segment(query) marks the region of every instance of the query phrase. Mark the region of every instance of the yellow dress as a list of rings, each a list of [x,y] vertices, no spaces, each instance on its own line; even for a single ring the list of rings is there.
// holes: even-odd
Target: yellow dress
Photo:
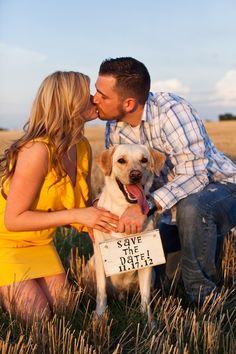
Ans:
[[[50,228],[45,230],[21,232],[11,232],[6,229],[4,225],[4,214],[6,202],[3,194],[8,194],[9,186],[9,181],[6,181],[3,187],[4,193],[0,189],[0,286],[7,285],[24,280],[38,278],[57,274],[65,272],[62,264],[53,243],[53,237],[57,228]],[[90,151],[90,145],[85,137],[77,145],[77,174],[75,188],[72,184],[69,175],[65,176],[60,182],[53,184],[56,180],[55,171],[50,166],[39,194],[33,206],[33,210],[50,212],[74,208],[80,208],[85,207],[89,194],[87,182],[87,178],[89,169]],[[48,144],[46,139],[37,139],[33,140],[44,142],[49,154],[49,160],[50,162],[53,151]],[[87,231],[85,226],[78,224],[74,225],[80,231]]]

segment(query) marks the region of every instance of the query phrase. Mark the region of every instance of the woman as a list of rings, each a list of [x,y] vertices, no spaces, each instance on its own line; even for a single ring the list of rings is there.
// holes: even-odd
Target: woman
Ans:
[[[90,80],[87,76],[77,72],[55,72],[44,80],[40,87],[32,107],[31,113],[23,136],[6,150],[1,162],[2,175],[0,199],[0,293],[3,305],[9,311],[13,311],[22,318],[26,320],[31,319],[35,314],[38,318],[44,314],[50,317],[53,306],[57,304],[57,300],[63,289],[68,286],[64,269],[53,244],[53,237],[57,226],[72,225],[80,231],[90,227],[109,232],[115,228],[119,219],[108,211],[92,207],[87,207],[89,200],[89,183],[91,167],[91,150],[88,142],[83,135],[84,122],[97,118],[96,109],[91,100],[89,89]]]

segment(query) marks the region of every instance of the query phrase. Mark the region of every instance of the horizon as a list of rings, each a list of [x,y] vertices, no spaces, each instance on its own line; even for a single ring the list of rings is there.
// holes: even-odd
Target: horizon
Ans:
[[[111,3],[107,0],[102,0],[98,3],[91,3],[72,0],[65,2],[61,0],[33,0],[12,1],[2,0],[0,6],[0,127],[11,129],[21,129],[28,119],[32,103],[38,88],[45,77],[56,70],[73,70],[83,72],[91,78],[91,94],[95,92],[95,83],[99,66],[104,59],[110,57],[131,56],[143,62],[149,71],[152,81],[151,91],[169,91],[181,96],[191,103],[198,112],[201,119],[217,121],[220,114],[236,114],[236,24],[235,20],[236,4],[233,0],[200,0],[196,3],[182,0],[175,4],[152,0],[144,5],[141,0],[131,1],[120,0],[119,3]]]

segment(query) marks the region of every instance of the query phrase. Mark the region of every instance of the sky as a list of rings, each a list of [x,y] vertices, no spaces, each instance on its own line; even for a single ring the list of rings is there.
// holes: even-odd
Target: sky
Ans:
[[[28,119],[33,100],[42,81],[46,76],[57,70],[74,70],[87,74],[91,79],[91,93],[95,92],[95,83],[100,64],[104,59],[125,56],[131,56],[143,62],[150,72],[152,83],[152,91],[166,91],[175,93],[187,99],[198,111],[202,120],[217,120],[220,114],[229,113],[236,114],[236,0],[181,0],[175,1],[145,0],[121,0],[117,1],[107,0],[92,1],[70,0],[0,0],[0,128],[21,129]]]

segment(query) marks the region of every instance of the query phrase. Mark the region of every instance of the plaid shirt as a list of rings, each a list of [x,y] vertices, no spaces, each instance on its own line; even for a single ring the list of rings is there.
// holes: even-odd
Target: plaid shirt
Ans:
[[[218,151],[208,136],[204,126],[197,113],[194,109],[187,101],[180,97],[169,93],[150,93],[144,108],[140,126],[140,139],[138,139],[131,126],[124,122],[108,121],[106,125],[106,146],[107,148],[113,145],[131,143],[135,144],[140,143],[155,149],[165,154],[166,160],[160,176],[156,180],[153,196],[160,205],[164,211],[169,209],[182,199],[193,193],[200,191],[210,182],[227,182],[236,183],[236,165],[221,152]]]

